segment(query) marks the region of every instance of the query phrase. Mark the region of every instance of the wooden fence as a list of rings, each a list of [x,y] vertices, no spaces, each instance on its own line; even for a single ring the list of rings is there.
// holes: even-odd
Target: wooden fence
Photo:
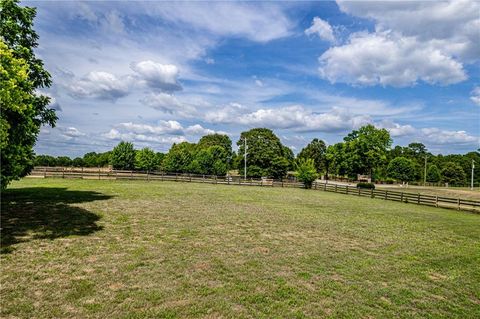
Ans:
[[[304,184],[296,181],[286,180],[260,179],[245,179],[240,176],[222,176],[157,172],[148,172],[87,168],[40,167],[35,167],[32,171],[29,177],[47,178],[72,178],[89,179],[112,180],[135,180],[191,182],[217,184],[250,186],[283,187],[304,188]],[[360,196],[423,205],[469,211],[480,213],[480,201],[457,198],[406,192],[402,192],[389,190],[369,189],[363,189],[353,186],[334,184],[314,182],[312,186],[314,190],[324,191],[356,196]]]

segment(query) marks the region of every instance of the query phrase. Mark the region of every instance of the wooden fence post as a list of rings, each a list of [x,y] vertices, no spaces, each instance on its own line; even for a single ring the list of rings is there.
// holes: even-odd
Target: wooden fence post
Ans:
[[[348,196],[349,192],[349,187],[347,184],[346,189],[346,193]]]
[[[460,199],[459,198],[457,199],[458,207],[457,205],[457,210],[460,210]]]
[[[100,181],[100,168],[98,168],[98,178]]]
[[[63,167],[62,172],[62,178],[65,178],[65,167]]]
[[[435,198],[435,207],[438,207],[438,195],[436,195]]]
[[[362,195],[361,194],[361,190],[362,189],[358,188],[358,196]]]
[[[374,197],[373,187],[371,190],[371,198],[375,198]]]
[[[191,174],[190,172],[189,174],[189,182],[191,182],[192,181]]]
[[[417,204],[420,204],[420,193],[418,193],[417,200]]]
[[[335,184],[335,192],[337,192],[337,186],[339,185]]]
[[[385,193],[384,199],[387,200],[388,198],[388,190],[386,190]]]
[[[324,191],[326,191],[327,183],[327,181],[325,181],[324,187]]]
[[[147,181],[151,180],[149,178],[149,170],[147,170]]]
[[[175,173],[175,178],[176,176],[175,181],[178,181],[178,173]]]
[[[405,193],[401,192],[401,202],[403,202],[404,194]]]

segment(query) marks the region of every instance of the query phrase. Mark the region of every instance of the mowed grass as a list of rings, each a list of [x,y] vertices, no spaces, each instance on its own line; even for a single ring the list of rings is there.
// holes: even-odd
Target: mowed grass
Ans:
[[[12,185],[2,196],[1,315],[7,318],[309,318],[315,317],[334,318],[480,318],[480,215],[476,214],[310,190],[163,182],[42,179],[25,179]]]
[[[377,184],[376,187],[378,189],[383,189],[396,191],[400,192],[419,193],[429,195],[435,195],[443,197],[459,198],[463,199],[467,199],[480,201],[480,188],[476,187],[472,190],[467,187],[427,187],[410,185],[407,187],[402,187],[399,185]]]

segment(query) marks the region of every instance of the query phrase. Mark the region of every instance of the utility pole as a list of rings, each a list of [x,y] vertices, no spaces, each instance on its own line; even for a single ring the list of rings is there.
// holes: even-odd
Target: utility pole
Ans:
[[[474,165],[475,161],[472,159],[472,164],[471,179],[471,190],[475,189],[474,188],[474,170],[475,166]]]
[[[426,182],[427,168],[427,156],[425,156],[425,160],[424,175],[424,187],[426,186]]]
[[[244,137],[244,180],[246,180],[247,176],[247,139],[248,138]]]

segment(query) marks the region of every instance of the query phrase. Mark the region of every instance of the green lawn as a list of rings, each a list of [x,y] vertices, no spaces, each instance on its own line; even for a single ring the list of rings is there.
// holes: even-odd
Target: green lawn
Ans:
[[[14,183],[2,194],[1,317],[10,318],[253,318],[297,317],[354,318],[480,318],[480,215],[443,209],[309,190],[165,182],[40,179],[25,179]]]

